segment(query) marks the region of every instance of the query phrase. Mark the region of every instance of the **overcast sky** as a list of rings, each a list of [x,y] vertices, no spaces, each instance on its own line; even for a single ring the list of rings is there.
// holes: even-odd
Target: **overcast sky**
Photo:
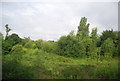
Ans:
[[[47,40],[55,40],[59,39],[60,36],[69,34],[70,31],[73,30],[77,31],[77,28],[79,24],[81,17],[85,17],[84,16],[88,19],[88,23],[90,23],[90,32],[92,28],[96,27],[98,28],[98,32],[101,33],[103,30],[108,29],[118,30],[118,3],[116,2],[66,2],[62,1],[64,2],[6,2],[0,3],[0,7],[2,3],[2,10],[2,17],[0,16],[2,19],[2,32],[0,28],[0,32],[4,33],[5,35],[5,30],[4,26],[5,24],[9,24],[9,26],[12,30],[11,34],[12,33],[16,33],[19,34],[20,37],[29,37],[34,40],[40,39]]]

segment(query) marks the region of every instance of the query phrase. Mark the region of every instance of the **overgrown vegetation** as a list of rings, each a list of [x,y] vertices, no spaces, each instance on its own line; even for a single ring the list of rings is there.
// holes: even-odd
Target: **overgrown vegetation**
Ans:
[[[3,69],[2,67],[3,75],[3,79],[117,79],[118,77],[118,59],[119,55],[118,50],[119,44],[119,36],[120,32],[118,31],[108,30],[102,31],[104,32],[100,35],[97,34],[97,28],[93,28],[91,33],[89,33],[89,22],[87,25],[87,18],[83,17],[80,22],[77,33],[75,34],[73,30],[67,36],[63,36],[57,41],[53,41],[35,40],[37,41],[32,40],[28,37],[29,38],[20,38],[18,34],[13,34],[9,35],[9,31],[11,31],[12,30],[8,27],[8,23],[5,27],[6,27],[6,35],[4,39],[1,33],[0,34],[0,40],[2,40],[2,45],[3,65]]]

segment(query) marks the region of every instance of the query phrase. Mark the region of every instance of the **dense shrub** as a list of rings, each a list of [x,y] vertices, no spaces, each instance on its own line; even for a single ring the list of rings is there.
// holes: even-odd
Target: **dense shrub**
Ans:
[[[6,55],[7,54],[10,52],[13,46],[20,43],[21,42],[21,38],[16,34],[11,34],[13,35],[7,36],[5,40],[3,40],[2,44],[2,48],[3,52],[2,53]]]
[[[46,77],[47,78],[46,74],[47,75],[50,75],[50,73],[44,66],[41,61],[42,57],[41,58],[42,53],[44,56],[45,52],[37,49],[26,49],[23,51],[24,48],[21,48],[21,45],[16,45],[11,52],[11,54],[3,55],[3,64],[2,69],[3,75],[3,79],[34,79],[38,78],[36,79],[41,78],[39,79],[44,78],[45,78],[45,75]],[[20,47],[20,49],[18,48],[15,47]],[[18,52],[16,51],[20,51],[20,53]],[[25,53],[25,54],[23,53],[24,51]]]
[[[35,49],[37,47],[34,41],[30,41],[28,42],[23,46],[26,48]]]
[[[112,39],[108,38],[108,40],[107,38],[101,46],[101,55],[106,56],[113,56],[114,50],[115,50],[115,46]]]
[[[20,57],[22,56],[18,55],[6,55],[4,56],[3,57],[3,62],[2,71],[2,75],[3,77],[1,78],[6,79],[30,79],[33,75],[31,72],[31,71],[30,67],[27,66],[22,64],[20,60]],[[18,58],[19,56],[19,60]]]
[[[14,46],[13,45],[11,52],[9,53],[14,54],[24,54],[26,52],[23,50],[23,46],[19,44],[18,44]]]
[[[57,49],[56,51],[57,47],[57,43],[56,42],[46,41],[38,40],[35,42],[38,49],[42,49],[43,51],[51,53],[56,53]]]
[[[63,56],[72,57],[81,57],[85,56],[85,50],[82,44],[82,42],[78,42],[78,40],[77,39],[73,37],[68,35],[69,36],[65,36],[61,37],[59,41],[58,42],[58,54]]]
[[[39,50],[40,49],[42,48],[42,44],[43,40],[38,40],[36,41],[35,42],[36,46]]]

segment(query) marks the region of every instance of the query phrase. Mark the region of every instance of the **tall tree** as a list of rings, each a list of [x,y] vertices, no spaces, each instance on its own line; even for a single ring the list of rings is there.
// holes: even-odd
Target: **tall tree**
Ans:
[[[77,36],[79,38],[83,38],[81,39],[88,37],[89,35],[89,24],[90,26],[89,22],[87,25],[87,18],[83,17],[83,19],[82,17],[80,23],[78,27]]]
[[[8,26],[8,24],[5,25],[6,30],[6,34],[5,39],[7,38],[8,34],[11,30]]]
[[[97,28],[93,28],[91,33],[91,37],[94,45],[95,47],[97,42],[98,37],[97,32]]]
[[[91,50],[93,50],[91,52],[92,58],[96,58],[100,51],[98,47],[97,48],[99,37],[97,33],[97,28],[93,28],[91,34],[91,36],[90,36],[92,40]]]

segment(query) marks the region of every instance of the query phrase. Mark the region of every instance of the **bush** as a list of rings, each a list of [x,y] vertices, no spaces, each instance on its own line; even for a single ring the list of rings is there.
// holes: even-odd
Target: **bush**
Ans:
[[[104,41],[104,42],[101,46],[101,55],[106,56],[113,56],[114,50],[115,50],[115,46],[112,39],[108,38],[108,39]],[[108,54],[110,55],[107,55]]]
[[[13,54],[24,54],[26,52],[23,50],[23,46],[19,44],[18,44],[14,46],[13,47],[10,53]]]
[[[21,42],[21,38],[16,34],[11,34],[13,35],[7,36],[7,37],[4,41],[3,39],[2,46],[3,54],[5,55],[9,53],[14,45],[19,44]]]
[[[33,75],[31,72],[31,71],[30,67],[27,66],[22,64],[20,60],[20,59],[17,58],[21,56],[19,55],[15,56],[17,55],[5,55],[4,57],[3,55],[3,59],[2,74],[2,78],[5,79],[30,79]]]
[[[58,42],[58,54],[63,56],[72,57],[84,57],[85,55],[85,49],[83,47],[82,42],[80,42],[74,37],[67,35],[69,36],[62,36]]]
[[[52,53],[56,53],[57,45],[57,43],[56,42],[46,41],[39,40],[35,42],[36,44],[36,46],[37,48],[42,50],[46,52]]]
[[[28,42],[23,46],[26,48],[34,49],[37,48],[37,47],[34,41],[30,41]]]

